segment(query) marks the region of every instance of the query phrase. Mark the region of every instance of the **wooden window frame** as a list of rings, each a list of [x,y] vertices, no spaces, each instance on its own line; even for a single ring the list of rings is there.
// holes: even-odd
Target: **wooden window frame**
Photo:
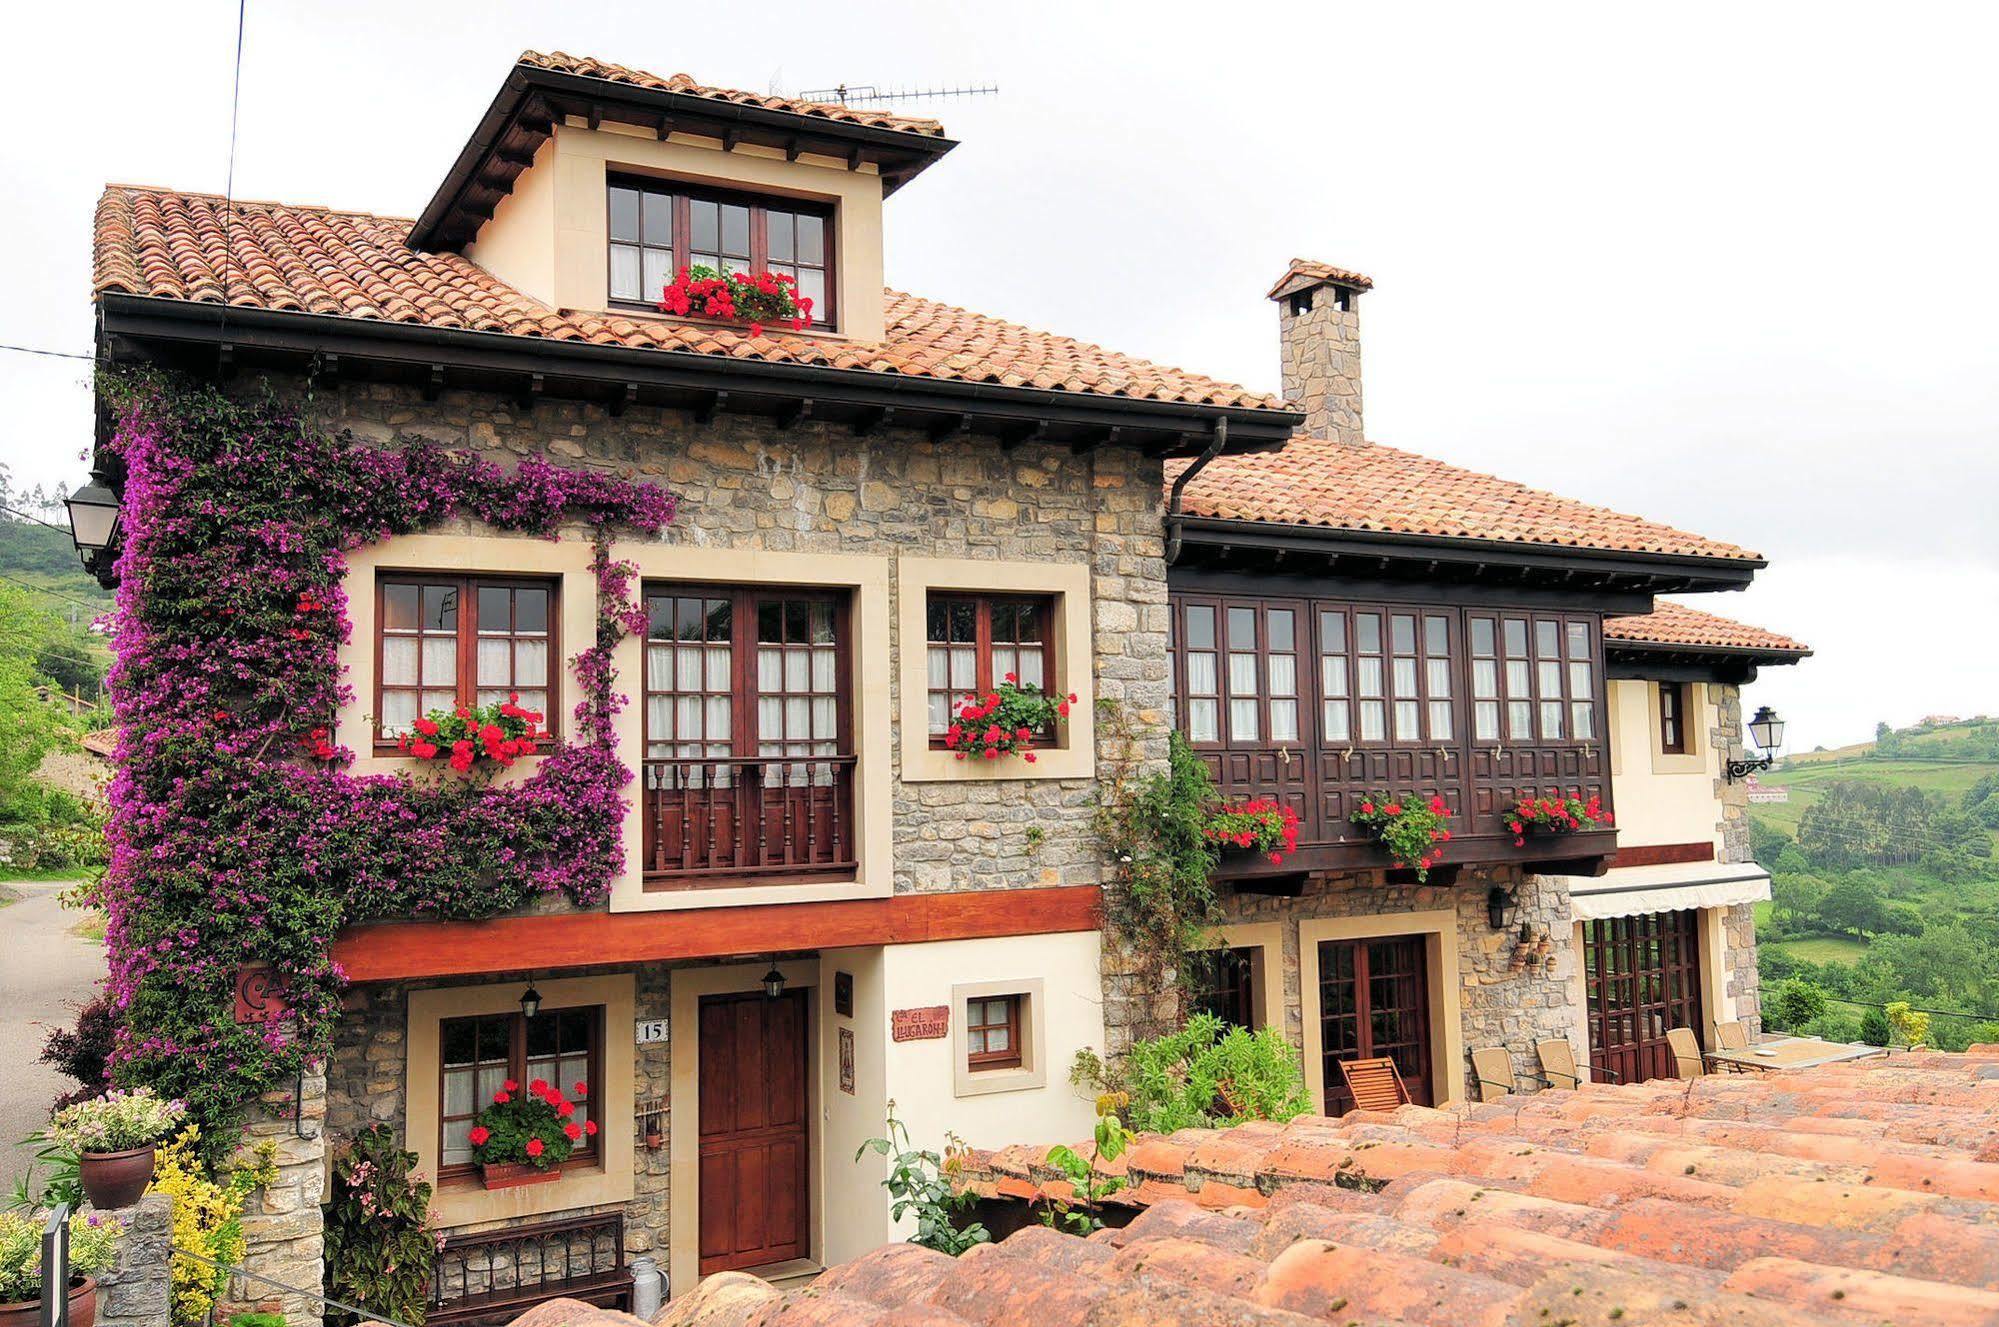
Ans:
[[[560,632],[561,578],[503,574],[437,574],[414,570],[378,572],[375,584],[374,672],[371,725],[372,744],[378,753],[399,754],[398,740],[384,734],[382,718],[384,691],[384,645],[387,638],[386,591],[390,585],[451,586],[458,593],[457,650],[454,688],[456,703],[473,707],[480,687],[477,680],[478,624],[478,590],[483,587],[515,589],[527,588],[544,589],[548,594],[547,633],[548,659],[545,689],[548,694],[538,751],[554,747],[561,704],[562,657]],[[518,639],[510,633],[505,639]]]
[[[1511,747],[1600,746],[1606,743],[1605,707],[1608,684],[1603,657],[1603,640],[1600,622],[1592,615],[1521,608],[1478,608],[1463,611],[1462,668],[1467,722],[1464,728],[1465,745]],[[1480,699],[1475,693],[1475,659],[1492,658],[1496,667],[1500,734],[1495,740],[1477,734],[1477,705]],[[1507,652],[1505,631],[1508,621],[1522,622],[1526,634],[1525,653],[1516,657]],[[1475,621],[1491,621],[1494,633],[1494,654],[1475,654]],[[1539,627],[1544,623],[1554,625],[1557,651],[1554,660],[1544,660],[1539,650]],[[1507,664],[1516,658],[1526,666],[1528,684],[1525,692],[1517,695],[1508,678]],[[1528,734],[1514,734],[1509,707],[1515,702],[1530,705]],[[1561,736],[1546,736],[1542,704],[1561,705]],[[1589,697],[1577,698],[1571,669],[1574,664],[1586,665],[1591,684]],[[1543,662],[1553,662],[1559,671],[1559,688],[1552,696],[1544,691],[1541,669]],[[1578,704],[1588,704],[1592,723],[1589,736],[1577,737],[1574,715]],[[1587,648],[1582,658],[1575,657],[1570,646],[1570,632],[1579,625],[1586,634]]]
[[[1687,729],[1688,687],[1683,682],[1662,681],[1658,683],[1660,752],[1666,755],[1688,755]]]
[[[701,201],[749,208],[749,272],[758,273],[769,270],[768,217],[772,211],[816,216],[825,223],[824,264],[803,264],[794,260],[784,266],[821,268],[825,279],[824,298],[815,305],[807,331],[836,331],[838,274],[836,210],[832,204],[784,196],[718,188],[615,172],[607,177],[604,199],[607,241],[605,259],[607,303],[611,308],[660,313],[657,300],[624,300],[610,297],[612,248],[626,242],[610,240],[610,195],[612,189],[626,189],[671,199],[673,274],[691,265],[691,201]],[[732,326],[733,322],[689,314],[683,321]],[[640,243],[639,248],[659,247]]]
[[[974,604],[975,618],[974,652],[976,677],[974,690],[981,695],[990,693],[999,680],[993,673],[992,609],[998,604],[1033,605],[1041,612],[1044,624],[1041,644],[1043,694],[1067,695],[1057,671],[1055,640],[1059,598],[1051,594],[1003,592],[971,592],[933,588],[926,592],[924,620],[926,625],[923,645],[926,670],[930,644],[927,629],[929,609],[939,601],[968,601]],[[933,749],[946,750],[944,734],[928,733],[928,698],[939,689],[926,687],[924,712],[928,745]],[[956,719],[955,690],[947,685],[944,690],[949,717]],[[1058,729],[1053,745],[1061,745],[1063,739]]]
[[[692,582],[648,581],[640,592],[642,605],[659,596],[676,597],[731,600],[731,749],[737,759],[754,759],[761,743],[755,703],[760,694],[756,686],[757,610],[758,602],[772,599],[818,601],[831,603],[835,652],[835,748],[839,758],[852,758],[856,752],[853,722],[854,683],[852,638],[852,594],[840,589],[772,584],[719,584]],[[673,740],[655,737],[651,730],[648,701],[655,695],[679,696],[686,694],[677,690],[653,692],[643,672],[639,689],[642,712],[641,760],[649,759],[653,742]],[[649,631],[641,644],[653,643]],[[801,761],[827,758],[800,756]],[[704,745],[716,739],[704,737]]]
[[[438,1025],[438,1090],[437,1151],[439,1184],[465,1180],[478,1174],[478,1163],[444,1163],[446,1123],[463,1117],[445,1115],[445,1048],[448,1027],[457,1023],[510,1019],[507,1076],[526,1090],[526,1045],[527,1019],[518,1011],[455,1016],[441,1019]],[[595,1138],[587,1134],[576,1145],[568,1160],[587,1165],[598,1162],[603,1153],[601,1140],[610,1122],[598,1117],[596,1104],[604,1099],[605,1006],[599,1005],[541,1008],[536,1017],[581,1011],[590,1016],[587,1079],[590,1116],[598,1122],[599,1131]],[[475,1102],[474,1119],[492,1102]],[[552,1084],[566,1093],[568,1084]]]
[[[1021,1068],[1024,1064],[1021,1040],[1025,995],[1020,993],[971,996],[967,998],[965,1011],[967,1046],[973,1033],[1003,1029],[1007,1032],[1009,1050],[1000,1052],[967,1050],[967,1071],[980,1072]],[[986,1005],[996,1001],[1004,1002],[1008,1016],[1004,1023],[973,1023],[970,1011],[972,1004]]]

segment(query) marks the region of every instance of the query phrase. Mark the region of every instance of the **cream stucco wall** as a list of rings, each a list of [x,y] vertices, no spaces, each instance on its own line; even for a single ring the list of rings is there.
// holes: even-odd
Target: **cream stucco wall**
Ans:
[[[608,254],[607,176],[612,171],[830,203],[835,216],[836,337],[879,342],[884,331],[882,181],[871,166],[851,171],[844,162],[808,154],[789,162],[782,151],[747,144],[726,152],[719,141],[675,132],[666,142],[637,127],[607,124],[595,130],[573,117],[554,132],[467,249],[467,256],[504,280],[558,308],[595,311],[607,308]]]
[[[874,1029],[885,1049],[885,1089],[918,1146],[942,1148],[947,1130],[974,1147],[994,1148],[1014,1143],[1072,1141],[1087,1139],[1094,1122],[1094,1103],[1068,1080],[1077,1050],[1102,1048],[1104,1041],[1099,935],[1089,932],[890,946],[882,955],[885,1010],[948,1005],[953,1033],[942,1038],[894,1042],[889,1037],[886,1013]],[[1028,993],[1035,982],[1025,1035],[1041,1072],[1015,1077],[1016,1089],[961,1096],[957,1060],[963,1049],[956,1031],[965,1017],[961,999],[975,988],[995,995],[1007,986]]]
[[[868,1140],[882,1136],[890,1097],[887,1085],[888,1007],[884,982],[885,950],[879,947],[824,952],[820,957],[822,1003],[818,1054],[823,1110],[823,1150],[815,1163],[826,1210],[837,1217],[826,1222],[818,1255],[829,1267],[861,1255],[895,1238],[882,1181],[887,1173],[888,1161],[871,1151],[856,1157]],[[854,1092],[845,1092],[840,1083],[839,1048],[842,1029],[853,1034],[855,1063]],[[833,998],[836,974],[843,972],[854,977],[854,1004],[851,1016],[837,1014]]]
[[[1720,713],[1708,683],[1688,683],[1685,687],[1688,696],[1687,753],[1669,756],[1659,749],[1658,685],[1655,681],[1626,679],[1609,682],[1608,703],[1613,799],[1620,847],[1712,841],[1720,848],[1722,811],[1718,798],[1713,736]]]

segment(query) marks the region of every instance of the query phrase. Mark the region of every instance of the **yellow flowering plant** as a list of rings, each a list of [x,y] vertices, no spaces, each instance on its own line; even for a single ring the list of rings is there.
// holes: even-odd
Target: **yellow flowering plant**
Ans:
[[[158,1151],[151,1191],[173,1198],[171,1277],[173,1322],[179,1327],[197,1327],[208,1322],[211,1309],[227,1289],[232,1269],[241,1263],[246,1248],[241,1219],[247,1197],[258,1188],[276,1181],[275,1145],[267,1140],[256,1146],[251,1164],[212,1178],[202,1162],[200,1127],[191,1124]]]

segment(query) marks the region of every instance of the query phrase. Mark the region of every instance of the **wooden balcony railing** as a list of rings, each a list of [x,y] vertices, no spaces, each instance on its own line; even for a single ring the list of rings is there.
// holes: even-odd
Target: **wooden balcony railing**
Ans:
[[[851,873],[857,868],[853,796],[855,755],[675,758],[645,761],[641,805],[644,828],[643,869],[649,889],[713,887],[743,882],[778,883]]]

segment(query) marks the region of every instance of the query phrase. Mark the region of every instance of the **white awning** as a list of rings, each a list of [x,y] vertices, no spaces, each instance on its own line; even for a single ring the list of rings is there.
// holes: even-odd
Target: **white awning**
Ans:
[[[1570,891],[1573,921],[1592,920],[1668,911],[1721,907],[1770,899],[1770,875],[1754,863],[1701,862],[1613,868],[1600,877],[1562,876]]]

